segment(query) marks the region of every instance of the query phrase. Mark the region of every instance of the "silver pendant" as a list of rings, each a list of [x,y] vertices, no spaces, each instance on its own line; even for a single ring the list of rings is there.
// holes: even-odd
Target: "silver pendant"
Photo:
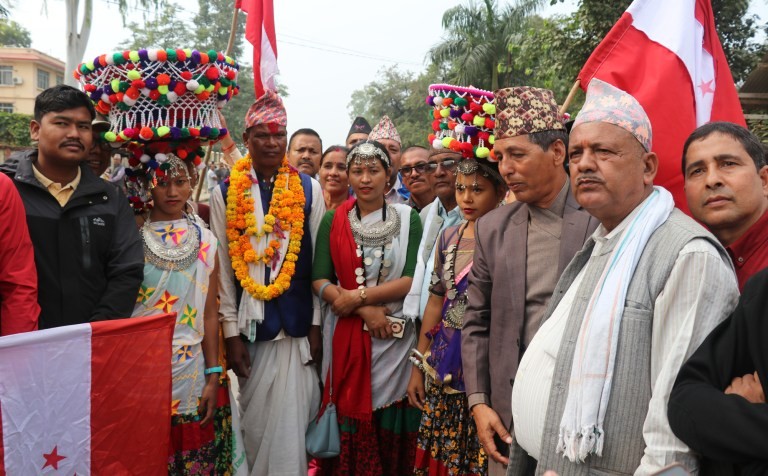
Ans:
[[[364,274],[364,270],[361,268],[356,268],[355,271],[356,276],[362,276]]]
[[[373,255],[378,258],[382,256],[382,253],[380,249],[376,249],[375,251],[374,249]]]
[[[447,298],[452,301],[456,299],[457,295],[457,293],[456,289],[450,289],[447,293]]]
[[[372,265],[373,261],[371,257],[367,257],[364,259],[364,263],[367,267],[368,266]]]
[[[363,276],[359,276],[356,278],[356,282],[359,284],[363,284],[365,282],[365,278]]]
[[[391,260],[387,259],[384,259],[383,262],[383,266],[386,267],[390,267],[392,263],[391,264]]]

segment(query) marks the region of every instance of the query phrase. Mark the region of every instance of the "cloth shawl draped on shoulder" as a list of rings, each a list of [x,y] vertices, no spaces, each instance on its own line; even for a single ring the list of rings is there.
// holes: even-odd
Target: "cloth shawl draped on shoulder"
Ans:
[[[332,353],[332,382],[337,410],[340,416],[370,422],[372,417],[371,362],[371,336],[363,331],[360,316],[355,315],[338,318],[333,338]],[[331,257],[340,287],[347,289],[357,289],[355,268],[363,266],[361,257],[356,256],[357,245],[352,234],[348,213],[355,206],[356,200],[349,200],[336,209],[331,226],[330,241]],[[323,397],[323,409],[329,401],[328,386],[326,386]]]

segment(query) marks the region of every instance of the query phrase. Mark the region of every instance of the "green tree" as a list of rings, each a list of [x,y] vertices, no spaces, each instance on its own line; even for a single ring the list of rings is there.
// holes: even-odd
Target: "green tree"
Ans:
[[[192,21],[195,30],[194,34],[195,46],[206,50],[213,49],[217,51],[226,51],[232,28],[233,9],[234,5],[232,0],[198,0],[198,12]],[[237,18],[234,40],[229,56],[242,61],[243,51],[243,43],[246,15],[240,11]]]
[[[384,115],[388,115],[396,126],[404,147],[415,145],[427,145],[427,136],[430,130],[431,117],[429,108],[424,102],[428,86],[433,83],[445,82],[447,79],[444,74],[440,74],[439,67],[433,63],[427,71],[419,75],[408,72],[402,72],[395,65],[379,71],[377,80],[373,81],[362,88],[353,92],[349,103],[350,115],[350,123],[353,117],[360,115],[367,118],[373,126]]]
[[[483,0],[479,2],[471,0],[467,5],[459,5],[449,9],[443,14],[442,22],[446,35],[445,40],[433,47],[428,54],[430,61],[448,69],[449,81],[465,85],[473,85],[481,88],[494,90],[499,87],[499,68],[508,58],[507,45],[516,32],[520,31],[528,16],[540,6],[543,0],[518,0],[515,5],[500,9],[497,0]]]
[[[29,147],[31,144],[30,139],[29,126],[32,116],[21,114],[0,112],[0,142],[3,146],[18,147]]]
[[[131,22],[126,26],[131,32],[131,36],[118,45],[118,49],[136,50],[142,48],[177,48],[196,47],[193,41],[193,37],[188,26],[183,20],[179,19],[171,9],[159,9],[149,18],[145,14],[142,22]]]
[[[13,47],[30,48],[32,42],[30,32],[21,25],[15,21],[4,18],[0,20],[0,46]]]
[[[738,83],[744,80],[768,48],[755,40],[760,28],[765,28],[765,24],[760,24],[757,17],[748,15],[749,0],[711,0],[717,30],[734,79]],[[632,0],[580,0],[577,11],[568,20],[571,24],[563,28],[569,32],[570,53],[567,59],[569,63],[568,68],[572,69],[576,64],[578,69],[584,64],[594,49],[613,26],[630,4]]]

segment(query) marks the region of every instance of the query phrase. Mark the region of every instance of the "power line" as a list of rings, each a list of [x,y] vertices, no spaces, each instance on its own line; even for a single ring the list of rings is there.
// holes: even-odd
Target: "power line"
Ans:
[[[357,57],[379,61],[400,64],[404,64],[416,66],[423,66],[422,64],[411,61],[401,60],[372,55],[354,50],[350,50],[345,48],[331,49],[303,43],[291,41],[284,37],[288,35],[278,34],[278,39],[280,42],[292,45],[341,55]],[[338,48],[332,46],[330,48]]]

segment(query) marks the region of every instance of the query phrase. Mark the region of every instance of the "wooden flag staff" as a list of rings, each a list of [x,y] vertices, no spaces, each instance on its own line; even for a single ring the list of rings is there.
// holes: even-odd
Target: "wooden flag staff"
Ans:
[[[212,144],[209,142],[203,162],[206,166],[198,180],[197,189],[195,193],[195,202],[199,202],[199,200],[205,179],[205,175],[209,166],[212,153]],[[233,13],[230,34],[225,54],[225,56],[229,56],[233,47],[235,39],[237,22],[239,10],[238,6],[236,1]],[[230,135],[231,131],[229,131]]]
[[[559,113],[561,117],[565,114],[576,93],[580,86],[580,79],[577,79],[574,83],[570,91],[565,100],[560,108]]]

